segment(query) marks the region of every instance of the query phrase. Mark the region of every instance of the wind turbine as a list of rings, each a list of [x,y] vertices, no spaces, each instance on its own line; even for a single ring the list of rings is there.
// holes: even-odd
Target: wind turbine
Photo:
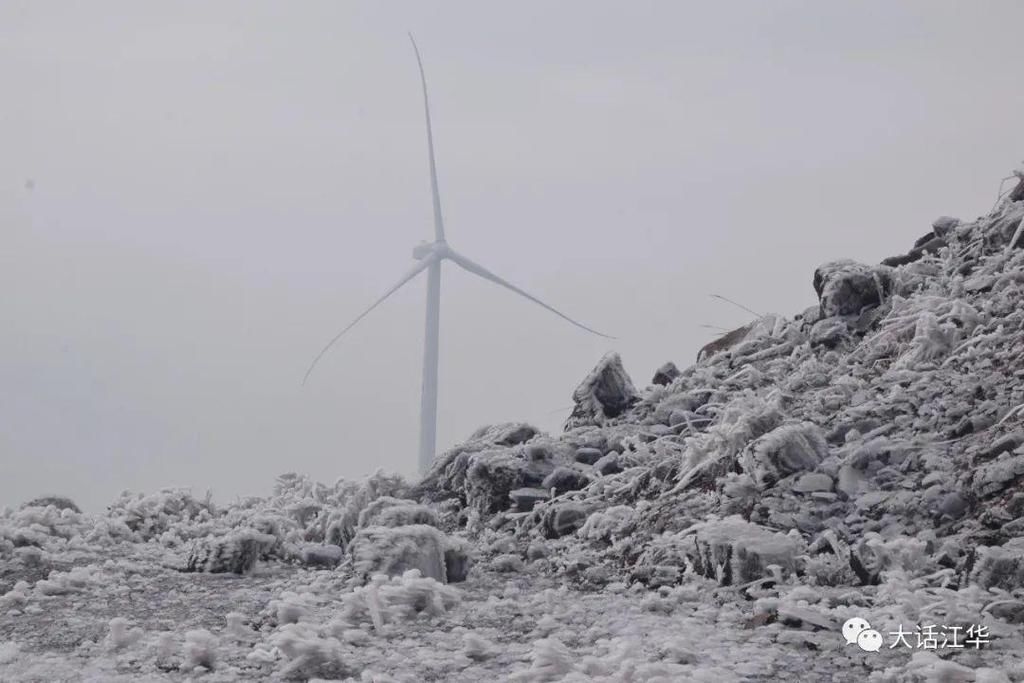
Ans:
[[[435,457],[438,382],[440,293],[442,261],[450,261],[471,273],[508,289],[541,306],[583,330],[602,337],[612,338],[576,321],[452,249],[446,242],[437,177],[426,79],[418,47],[410,34],[420,73],[423,92],[434,222],[434,242],[420,244],[413,249],[413,257],[418,261],[402,278],[333,338],[312,361],[303,380],[304,385],[318,362],[337,341],[375,308],[422,271],[427,270],[426,310],[418,461],[420,473],[425,474]]]

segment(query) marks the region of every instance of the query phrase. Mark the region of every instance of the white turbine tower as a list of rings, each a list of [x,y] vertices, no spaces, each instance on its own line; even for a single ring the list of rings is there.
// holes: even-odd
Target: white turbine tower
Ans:
[[[375,308],[422,271],[427,270],[427,286],[419,449],[419,469],[421,474],[426,473],[435,456],[438,381],[440,290],[442,261],[449,260],[471,273],[511,290],[561,317],[576,326],[596,335],[611,338],[574,320],[450,248],[445,238],[434,153],[426,79],[419,52],[411,33],[410,36],[420,71],[423,92],[435,232],[435,242],[423,243],[414,248],[413,257],[418,261],[401,279],[332,339],[313,360],[303,380],[304,384],[319,361],[340,338]]]

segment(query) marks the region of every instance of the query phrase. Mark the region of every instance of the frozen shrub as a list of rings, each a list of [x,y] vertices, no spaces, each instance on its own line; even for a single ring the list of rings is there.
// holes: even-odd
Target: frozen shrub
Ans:
[[[388,526],[392,527],[423,524],[438,527],[438,521],[436,513],[431,509],[423,505],[415,504],[407,504],[387,508],[381,512],[377,522],[380,526]]]
[[[280,671],[281,676],[287,680],[308,680],[312,678],[328,678],[334,680],[346,677],[351,673],[343,662],[341,641],[332,637],[321,637],[315,628],[307,624],[290,623],[282,627],[270,637],[270,643],[279,650],[287,661]]]
[[[61,496],[45,496],[33,499],[23,504],[21,508],[36,507],[47,507],[52,506],[60,510],[70,510],[76,513],[81,513],[80,508],[69,498]]]
[[[94,567],[75,567],[67,572],[52,571],[47,579],[37,582],[34,589],[42,595],[61,595],[82,591],[89,586],[97,583],[102,579],[96,575],[99,571]]]
[[[436,513],[430,508],[406,499],[393,498],[388,496],[379,498],[371,502],[360,513],[358,523],[359,527],[376,526],[387,526],[391,527],[418,524],[437,526],[438,522]]]
[[[590,540],[604,540],[609,541],[625,536],[632,531],[636,524],[638,517],[635,510],[631,507],[623,505],[618,505],[596,512],[589,516],[579,531],[579,535]]]
[[[421,576],[417,569],[406,571],[401,577],[389,577],[380,574],[373,576],[366,586],[357,587],[353,592],[342,596],[342,608],[334,629],[344,630],[369,621],[379,632],[386,624],[409,620],[420,614],[439,616],[447,612],[459,603],[460,593],[454,588],[445,585],[431,578]]]
[[[360,482],[339,481],[335,486],[336,492],[334,496],[338,506],[328,512],[325,519],[324,538],[325,542],[345,548],[354,538],[358,528],[360,515],[373,501],[386,496],[394,499],[403,498],[408,492],[408,486],[402,478],[396,475],[392,477],[379,472]]]
[[[126,491],[108,508],[108,516],[121,522],[137,535],[138,540],[145,541],[160,536],[174,528],[176,535],[186,538],[195,538],[209,533],[210,527],[201,523],[210,521],[217,514],[208,494],[204,500],[196,499],[188,489],[167,488],[151,495],[133,494]]]
[[[552,637],[539,640],[534,643],[532,654],[532,663],[529,669],[512,674],[511,680],[521,682],[541,682],[559,680],[571,672],[575,658],[565,645],[557,638]]]
[[[745,451],[739,460],[743,468],[761,487],[771,486],[780,479],[795,472],[813,469],[828,455],[828,449],[823,433],[814,423],[801,423],[780,426],[761,438]]]
[[[235,612],[231,612],[225,615],[226,625],[225,632],[238,642],[248,642],[255,636],[254,631],[245,624],[245,615]]]
[[[445,551],[448,546],[448,540],[445,534],[433,527],[424,524],[398,527],[369,527],[360,530],[351,544],[350,552],[353,560],[353,567],[357,574],[366,577],[379,573],[395,576],[412,569],[418,569],[422,575],[442,582],[446,581]]]
[[[0,612],[11,609],[21,609],[27,604],[32,587],[26,581],[18,581],[10,591],[0,596]]]
[[[284,591],[279,598],[271,601],[269,606],[276,618],[277,624],[290,624],[299,622],[309,616],[314,602],[313,596],[307,593],[301,595],[291,591]]]
[[[827,552],[816,555],[807,558],[804,564],[804,574],[814,585],[825,586],[843,586],[854,585],[858,583],[858,579],[850,567],[849,561]]]
[[[112,650],[121,650],[135,643],[142,637],[143,633],[140,628],[130,628],[130,623],[126,618],[120,617],[115,617],[109,621],[109,630],[106,642],[108,647]]]
[[[217,659],[218,642],[215,636],[207,630],[202,629],[188,631],[185,635],[185,642],[183,650],[184,668],[190,670],[199,667],[204,667],[210,670],[214,670]]]

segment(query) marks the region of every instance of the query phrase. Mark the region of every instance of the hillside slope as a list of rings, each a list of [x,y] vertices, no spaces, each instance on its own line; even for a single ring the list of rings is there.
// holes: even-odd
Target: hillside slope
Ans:
[[[1024,673],[1024,331],[1024,181],[988,215],[970,223],[943,217],[907,252],[874,266],[839,260],[818,267],[810,279],[820,304],[794,316],[765,316],[702,350],[700,361],[681,370],[671,363],[657,370],[653,385],[639,389],[612,353],[574,391],[575,407],[563,433],[551,436],[519,422],[487,427],[439,457],[429,475],[415,485],[381,474],[364,481],[318,484],[298,475],[282,475],[273,495],[220,506],[182,490],[121,497],[102,515],[82,515],[68,500],[48,499],[0,514],[0,681],[114,680],[609,681],[865,681],[1022,681]],[[859,640],[850,618],[867,620],[882,642]]]

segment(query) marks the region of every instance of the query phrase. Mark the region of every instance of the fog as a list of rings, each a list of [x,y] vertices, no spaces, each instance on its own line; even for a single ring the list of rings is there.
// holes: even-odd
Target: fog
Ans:
[[[43,3],[6,1],[0,8],[0,413],[0,507],[48,492],[69,495],[86,509],[100,509],[122,491],[184,486],[222,499],[267,492],[279,473],[296,470],[325,481],[383,470],[415,473],[425,278],[417,279],[372,313],[324,358],[303,388],[302,375],[320,347],[411,267],[412,247],[433,235],[421,92],[407,30],[416,34],[429,80],[440,186],[449,243],[463,254],[616,341],[592,336],[506,290],[447,266],[442,281],[439,451],[485,424],[518,419],[558,431],[577,383],[606,351],[617,350],[639,386],[667,359],[685,367],[716,330],[745,324],[751,315],[710,295],[727,296],[758,312],[795,313],[816,302],[810,279],[816,264],[842,256],[873,263],[906,249],[943,213],[971,219],[992,207],[1000,179],[1024,159],[1024,93],[1019,86],[1024,5],[1016,2],[458,3]]]

